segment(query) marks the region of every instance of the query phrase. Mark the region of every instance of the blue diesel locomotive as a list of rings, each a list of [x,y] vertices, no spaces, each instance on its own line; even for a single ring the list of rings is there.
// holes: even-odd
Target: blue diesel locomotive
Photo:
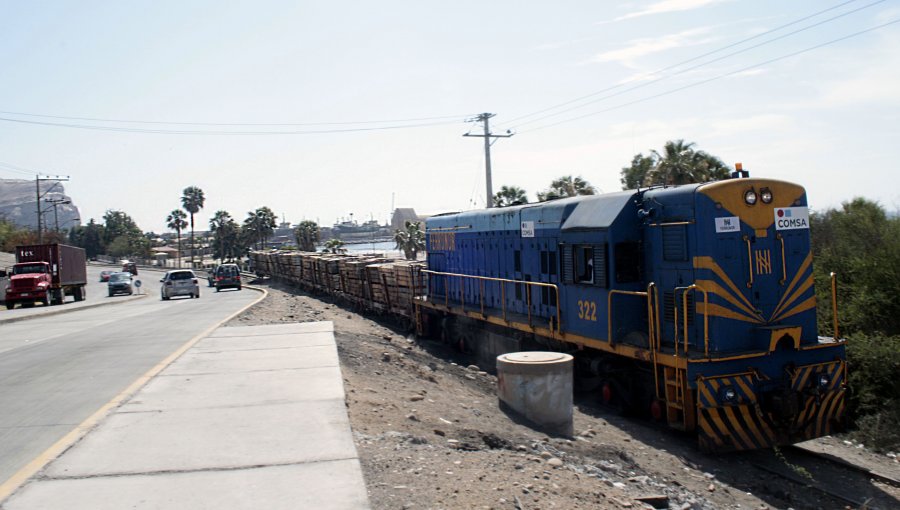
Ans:
[[[605,402],[639,410],[679,430],[696,431],[704,451],[746,450],[793,443],[828,434],[839,428],[844,414],[846,373],[844,341],[818,336],[807,201],[804,187],[787,182],[754,178],[739,169],[731,179],[710,183],[659,187],[430,217],[425,224],[428,256],[427,295],[417,300],[417,322],[422,332],[429,328],[486,356],[536,347],[574,353],[580,373],[589,375]]]

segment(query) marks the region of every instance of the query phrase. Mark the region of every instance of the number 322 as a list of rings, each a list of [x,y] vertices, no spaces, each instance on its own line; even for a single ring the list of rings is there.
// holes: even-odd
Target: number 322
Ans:
[[[586,301],[578,300],[579,313],[578,314],[579,319],[593,321],[597,321],[596,314],[596,309],[597,311],[596,303],[592,301]]]

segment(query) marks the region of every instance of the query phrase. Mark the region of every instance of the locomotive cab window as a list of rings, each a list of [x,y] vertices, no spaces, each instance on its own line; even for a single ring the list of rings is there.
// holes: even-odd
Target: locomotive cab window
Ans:
[[[615,275],[617,283],[631,283],[641,281],[641,274],[642,256],[639,242],[623,242],[615,245]]]
[[[594,284],[594,247],[585,245],[575,245],[574,252],[575,279],[576,283],[590,284]]]

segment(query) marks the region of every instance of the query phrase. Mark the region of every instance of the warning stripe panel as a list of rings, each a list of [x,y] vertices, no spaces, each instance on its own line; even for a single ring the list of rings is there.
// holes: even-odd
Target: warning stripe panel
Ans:
[[[747,450],[765,448],[779,444],[776,435],[755,410],[755,406],[742,405],[719,408],[705,408],[699,410],[699,428],[701,436],[700,444],[702,449],[712,452],[721,452]]]

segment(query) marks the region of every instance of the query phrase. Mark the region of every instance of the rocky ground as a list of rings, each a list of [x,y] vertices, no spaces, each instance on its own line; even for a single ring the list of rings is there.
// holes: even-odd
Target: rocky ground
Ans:
[[[347,397],[348,410],[373,509],[521,509],[671,508],[686,509],[729,508],[836,508],[844,505],[757,467],[762,456],[800,474],[800,480],[809,473],[778,458],[775,452],[714,456],[698,452],[693,438],[601,408],[587,396],[576,398],[574,439],[549,437],[499,410],[496,394],[496,377],[439,343],[417,340],[392,324],[359,315],[352,310],[293,289],[263,281],[256,283],[270,292],[264,301],[229,322],[229,326],[315,321],[333,321]],[[816,444],[836,455],[854,459],[900,479],[898,459],[876,454],[839,439],[827,438]],[[872,507],[900,507],[900,488],[872,483],[863,477],[845,489],[873,502]]]

